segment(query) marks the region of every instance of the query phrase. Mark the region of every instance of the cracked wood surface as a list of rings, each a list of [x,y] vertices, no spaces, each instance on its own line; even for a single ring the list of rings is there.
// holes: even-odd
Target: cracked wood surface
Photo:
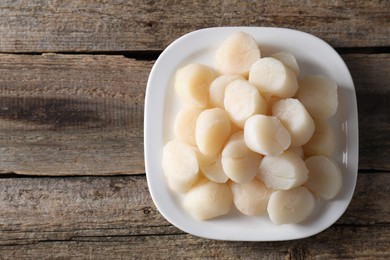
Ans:
[[[390,259],[389,159],[390,147],[389,42],[389,3],[381,0],[367,1],[235,1],[165,1],[80,1],[39,1],[4,0],[0,4],[0,259],[139,259],[238,259]],[[341,218],[328,229],[312,237],[293,241],[252,243],[217,241],[191,236],[173,226],[163,218],[154,205],[148,191],[143,158],[143,116],[145,88],[150,70],[159,53],[176,38],[193,30],[215,26],[238,26],[285,27],[305,31],[324,39],[339,51],[351,72],[356,88],[359,116],[359,172],[356,190],[350,206]]]
[[[355,195],[347,211],[331,228],[313,237],[291,242],[254,243],[210,241],[185,234],[167,222],[158,212],[149,196],[145,176],[88,177],[56,178],[22,178],[0,179],[0,196],[2,217],[0,243],[0,251],[6,256],[24,257],[30,254],[40,258],[45,256],[40,252],[46,252],[52,248],[55,256],[63,256],[71,246],[72,251],[69,256],[78,257],[92,250],[92,255],[104,258],[115,251],[115,257],[131,256],[135,257],[147,249],[149,258],[168,258],[175,255],[185,257],[211,257],[234,258],[239,256],[252,258],[263,255],[269,257],[297,256],[298,255],[341,258],[390,257],[388,225],[390,221],[390,190],[389,185],[390,175],[386,173],[361,172],[359,176]]]
[[[4,55],[0,56],[0,152],[0,173],[13,173],[33,175],[101,175],[138,174],[144,172],[143,151],[143,110],[146,81],[153,61],[141,61],[113,55],[64,55],[60,54],[38,55]],[[387,137],[390,128],[389,103],[389,90],[382,82],[390,82],[389,64],[390,54],[347,54],[342,56],[350,68],[354,81],[358,98],[360,140],[359,169],[390,170],[390,162],[387,158],[390,151],[390,141]]]
[[[44,55],[0,55],[0,152],[0,172],[39,175],[99,175],[136,174],[144,172],[143,155],[143,111],[146,82],[152,63],[147,61],[138,61],[118,56],[68,55],[48,54]]]
[[[304,258],[316,256],[323,258],[388,258],[390,253],[386,246],[389,241],[389,174],[371,170],[389,170],[388,152],[390,143],[386,138],[389,128],[388,102],[389,98],[387,86],[382,82],[388,82],[389,54],[346,54],[342,56],[350,69],[355,83],[359,107],[360,153],[360,171],[356,193],[348,210],[334,226],[314,237],[291,242],[254,243],[209,241],[187,235],[170,224],[159,214],[151,200],[144,175],[143,154],[143,102],[147,76],[154,61],[136,60],[114,55],[65,55],[61,54],[27,55],[2,54],[0,58],[0,100],[2,106],[0,112],[0,172],[26,174],[20,177],[12,174],[0,174],[0,213],[0,259],[71,257],[77,258],[137,257],[146,250],[149,258],[169,258],[175,255],[184,257],[255,258],[261,256],[273,258]],[[48,175],[57,176],[66,175],[70,177],[47,178]],[[125,174],[128,176],[106,176]]]
[[[105,259],[221,259],[260,259],[264,258],[271,259],[388,259],[390,255],[388,244],[390,237],[389,232],[383,232],[383,226],[379,225],[371,227],[355,226],[333,226],[315,237],[293,241],[273,242],[236,242],[208,240],[185,234],[136,236],[118,236],[88,237],[76,239],[69,241],[42,241],[35,244],[13,245],[2,247],[3,259],[10,257],[18,259],[24,259],[34,255],[37,259],[51,259],[55,258],[66,259],[80,258]]]
[[[161,1],[83,1],[79,0],[69,1],[13,1],[7,0],[0,3],[0,52],[75,52],[141,50],[161,50],[175,39],[193,30],[210,27],[229,26],[260,26],[283,27],[301,30],[322,38],[335,47],[349,47],[388,46],[390,29],[386,24],[389,20],[390,7],[387,1],[376,0],[372,1],[287,1],[277,0],[255,1],[219,1],[192,0],[185,3],[167,0]]]

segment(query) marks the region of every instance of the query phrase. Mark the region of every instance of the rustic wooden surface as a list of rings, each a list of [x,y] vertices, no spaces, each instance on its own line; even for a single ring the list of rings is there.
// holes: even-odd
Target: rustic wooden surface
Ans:
[[[306,1],[302,0],[296,1],[269,0],[261,1],[221,1],[193,0],[185,2],[164,0],[160,1],[85,1],[81,0],[67,1],[17,1],[5,0],[0,3],[0,43],[1,50],[7,52],[68,52],[81,51],[86,52],[97,51],[152,50],[161,50],[174,39],[186,33],[200,28],[220,26],[265,26],[293,28],[315,34],[337,47],[388,46],[390,29],[388,25],[390,7],[388,1],[379,0],[339,1]]]
[[[4,55],[0,56],[0,132],[0,140],[2,155],[0,159],[0,172],[39,175],[103,175],[144,173],[143,156],[143,112],[145,88],[148,74],[153,63],[149,61],[138,61],[115,55],[110,56],[45,54],[45,55]]]
[[[325,259],[390,259],[390,161],[388,157],[390,153],[390,73],[389,34],[390,6],[388,1],[190,1],[186,3],[170,1],[17,1],[0,1],[0,188],[0,259],[18,259],[89,258],[96,259],[119,258],[208,258],[237,259],[281,258],[296,259],[316,258]],[[183,34],[203,27],[240,25],[287,27],[305,31],[323,38],[339,51],[350,70],[356,87],[359,115],[359,175],[354,197],[346,212],[332,227],[314,237],[293,241],[259,243],[214,241],[191,236],[172,226],[159,214],[150,197],[146,182],[143,155],[143,111],[145,90],[148,74],[159,53],[172,41]]]

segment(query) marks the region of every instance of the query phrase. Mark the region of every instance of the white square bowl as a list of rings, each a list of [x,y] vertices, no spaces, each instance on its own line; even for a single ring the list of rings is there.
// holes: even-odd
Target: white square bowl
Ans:
[[[356,96],[353,82],[349,71],[342,59],[332,47],[322,40],[312,35],[292,29],[259,27],[222,27],[203,29],[189,33],[176,40],[166,48],[156,61],[149,76],[145,98],[144,139],[145,166],[148,185],[153,201],[160,212],[168,221],[183,231],[198,236],[211,239],[245,241],[274,241],[298,239],[314,235],[324,230],[337,221],[345,211],[351,200],[356,185],[358,164],[358,122]],[[333,158],[339,165],[343,174],[343,183],[342,188],[337,197],[329,201],[317,200],[315,209],[308,219],[298,224],[274,225],[267,216],[251,217],[240,214],[234,208],[228,215],[206,221],[199,221],[184,211],[181,205],[181,196],[170,191],[165,181],[162,166],[162,148],[167,141],[173,138],[172,130],[173,120],[178,108],[177,97],[173,89],[173,78],[177,69],[187,64],[197,62],[214,68],[214,59],[216,50],[227,37],[237,31],[242,31],[251,35],[259,45],[262,57],[268,56],[273,53],[283,51],[292,53],[296,58],[301,70],[300,77],[310,75],[323,75],[335,80],[338,86],[338,94],[339,104],[337,113],[330,121],[336,135],[336,147]]]

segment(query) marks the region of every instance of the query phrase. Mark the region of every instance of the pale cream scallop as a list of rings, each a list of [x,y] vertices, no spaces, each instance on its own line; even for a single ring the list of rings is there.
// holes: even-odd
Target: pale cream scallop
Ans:
[[[266,211],[268,203],[272,190],[268,188],[258,179],[254,178],[253,180],[247,183],[243,184],[239,184],[232,181],[229,184],[231,188],[233,195],[233,200],[236,207],[240,212],[246,215],[253,216],[264,214]]]
[[[254,115],[246,120],[244,128],[244,138],[245,142],[249,149],[255,152],[259,153],[263,155],[279,155],[290,146],[291,141],[291,137],[289,132],[282,124],[278,118],[270,116],[260,115]]]
[[[286,98],[288,99],[283,99],[274,103],[272,109],[273,116],[276,116],[288,130],[291,136],[291,146],[293,147],[300,146],[308,142],[312,136],[315,130],[315,124],[313,119],[299,100],[291,98]]]
[[[173,140],[167,143],[166,143],[163,149],[162,162],[163,171],[168,183],[169,188],[176,192],[184,192],[188,191],[191,187],[198,179],[199,166],[196,153],[196,150],[192,147],[178,140]]]
[[[278,225],[285,224],[293,224],[301,222],[309,217],[313,211],[315,206],[315,199],[313,195],[305,186],[301,186],[288,190],[282,190],[274,191],[271,195],[268,203],[267,210],[270,218],[273,223]]]
[[[265,156],[261,161],[257,177],[264,182],[267,187],[277,190],[287,190],[301,185],[307,181],[308,177],[308,170],[305,163],[298,155],[290,151],[286,151],[280,155],[276,156]]]
[[[265,114],[267,107],[267,103],[265,99],[259,94],[257,89],[253,86],[246,80],[239,79],[232,82],[226,87],[224,101],[224,106],[231,119],[234,124],[240,128],[243,128],[246,120],[251,116],[257,114]]]
[[[336,143],[336,138],[333,130],[327,121],[319,119],[315,119],[315,131],[312,137],[307,143],[302,146],[305,156],[318,155],[324,155],[330,157],[333,153]]]
[[[205,220],[217,217],[223,215],[227,214],[230,210],[232,206],[233,202],[233,196],[231,190],[227,184],[217,183],[208,180],[206,181],[202,181],[193,187],[190,191],[185,194],[183,201],[183,206],[186,211],[197,219],[201,220]]]
[[[197,153],[198,157],[198,160],[200,169],[204,176],[208,178],[211,182],[212,181],[219,183],[223,183],[227,182],[228,178],[223,169],[221,159],[221,154],[214,155],[210,156],[205,155],[200,152]]]
[[[260,163],[262,156],[250,150],[246,145],[244,139],[243,132],[237,132],[231,136],[227,143],[223,149],[222,154],[222,158],[221,160],[223,169],[225,173],[229,178],[235,182],[240,183],[246,183],[252,180],[256,176]]]
[[[252,216],[261,214],[267,209],[271,221],[276,224],[299,223],[308,217],[313,210],[315,201],[312,193],[324,199],[332,199],[339,193],[342,183],[342,174],[336,163],[323,155],[331,156],[335,146],[335,136],[333,131],[325,120],[336,113],[338,104],[336,83],[324,76],[310,76],[298,81],[299,67],[293,54],[282,52],[276,53],[266,58],[260,58],[260,51],[255,41],[249,34],[238,32],[232,35],[218,48],[216,56],[216,69],[224,75],[216,78],[217,74],[210,67],[199,64],[190,64],[177,70],[174,83],[175,90],[186,108],[176,116],[173,128],[177,140],[170,141],[163,148],[163,169],[169,188],[174,191],[184,193],[183,207],[197,219],[204,220],[226,214],[230,211],[233,201],[239,211]],[[304,163],[303,156],[311,156]],[[291,96],[299,99],[299,105]],[[261,100],[260,110],[257,94]],[[228,91],[228,86],[234,86]]]
[[[337,164],[332,160],[328,157],[319,155],[314,155],[305,160],[306,165],[309,171],[309,178],[305,184],[305,186],[313,192],[317,196],[327,200],[332,199],[338,194],[342,186],[342,176],[341,171]]]
[[[228,37],[221,45],[216,51],[215,62],[217,70],[222,74],[237,74],[242,76],[247,77],[252,64],[260,58],[260,50],[257,44],[253,38],[248,34],[244,32],[235,32]]]
[[[282,98],[286,98],[293,97],[297,91],[298,87],[297,78],[296,74],[288,67],[278,60],[270,57],[261,58],[252,65],[249,75],[249,82],[258,88],[258,89],[261,94],[267,94],[272,96],[276,96]]]
[[[297,75],[301,72],[300,71],[298,64],[294,55],[290,53],[284,52],[279,52],[271,55],[270,57],[277,59],[283,63],[287,66],[292,70],[293,70],[296,75]]]
[[[337,86],[335,82],[329,78],[322,76],[309,76],[299,80],[299,88],[296,94],[296,96],[303,104],[311,115],[312,117],[322,119],[326,119],[332,116],[336,113],[338,105]]]
[[[201,153],[208,155],[215,155],[221,151],[226,142],[230,135],[231,131],[231,125],[229,117],[227,113],[223,110],[219,108],[211,108],[213,109],[208,109],[201,112],[197,119],[195,131],[195,138],[197,146]]]
[[[178,113],[175,119],[174,125],[173,130],[174,128],[174,133],[177,139],[186,143],[190,145],[195,146],[196,145],[195,136],[195,132],[196,122],[199,115],[203,110],[199,108],[195,107],[188,107],[190,108],[186,108]]]
[[[182,100],[185,105],[191,106],[195,106],[200,108],[204,108],[208,105],[209,89],[210,83],[215,79],[216,75],[214,71],[210,67],[200,64],[193,63],[181,68],[177,70],[175,77],[175,89],[179,96]]]
[[[209,90],[209,101],[210,105],[214,107],[218,107],[222,109],[224,109],[224,104],[225,90],[227,85],[233,81],[239,79],[244,79],[242,76],[238,75],[226,75],[226,74],[218,77],[214,80],[211,82]]]

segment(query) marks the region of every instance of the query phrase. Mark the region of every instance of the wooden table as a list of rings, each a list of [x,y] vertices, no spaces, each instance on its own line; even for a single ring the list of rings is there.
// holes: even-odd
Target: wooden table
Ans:
[[[5,0],[0,3],[0,259],[90,258],[95,259],[120,258],[243,258],[247,259],[270,258],[302,259],[307,258],[390,258],[390,108],[390,54],[390,2],[377,0],[369,1],[198,1],[178,2],[172,1],[20,1]],[[293,28],[311,33],[327,41],[341,54],[352,74],[356,88],[359,112],[359,174],[354,198],[344,215],[332,227],[317,235],[301,240],[281,242],[231,242],[208,240],[189,235],[171,225],[159,214],[150,197],[145,176],[143,150],[143,125],[144,99],[147,77],[154,62],[163,49],[176,38],[192,30],[215,26],[269,26]]]

